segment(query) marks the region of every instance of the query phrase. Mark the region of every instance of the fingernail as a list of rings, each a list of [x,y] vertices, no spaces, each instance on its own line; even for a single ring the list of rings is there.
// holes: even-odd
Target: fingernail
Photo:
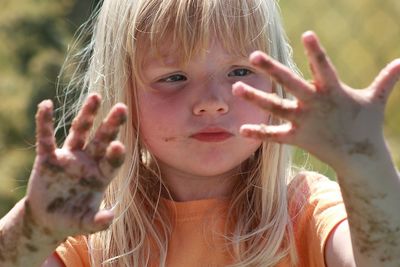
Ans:
[[[38,104],[38,108],[43,108],[47,110],[53,107],[53,105],[52,101],[47,99],[48,100],[44,100],[42,101]]]
[[[244,88],[244,84],[241,82],[239,81],[235,83],[232,86],[232,93],[235,95],[240,95],[245,91]]]
[[[315,32],[311,31],[307,31],[302,34],[302,40],[306,42],[315,42],[317,39],[318,38]]]
[[[250,57],[250,62],[254,65],[261,67],[263,69],[272,69],[274,66],[272,59],[263,53],[259,51],[255,51]]]
[[[88,103],[89,107],[88,105],[89,112],[93,114],[96,113],[99,108],[101,104],[101,100],[98,95],[94,95],[91,97],[91,101]]]
[[[87,97],[90,98],[99,102],[101,101],[101,95],[97,93],[92,93]]]
[[[250,56],[249,59],[252,64],[259,65],[264,61],[265,61],[263,57],[263,55],[261,51],[257,51],[253,52]]]
[[[240,131],[239,130],[241,136],[246,137],[251,137],[251,131],[249,129],[245,128],[241,128]]]
[[[301,35],[304,37],[308,36],[312,36],[316,34],[312,31],[310,30],[306,31]]]

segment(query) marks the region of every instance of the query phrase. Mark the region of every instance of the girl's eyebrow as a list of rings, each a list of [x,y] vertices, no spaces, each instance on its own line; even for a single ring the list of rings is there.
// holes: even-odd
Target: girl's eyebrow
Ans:
[[[154,55],[150,55],[147,59],[147,64],[145,65],[150,65],[151,67],[164,68],[174,68],[192,64],[196,64],[197,60],[190,60],[185,64],[183,64],[176,53],[164,53],[162,54]],[[249,57],[244,56],[231,54],[220,56],[220,60],[217,62],[221,65],[240,65],[244,64],[245,65],[250,64],[248,58]],[[161,62],[163,64],[157,64]]]
[[[175,67],[179,65],[179,59],[178,61],[177,57],[171,56],[166,56],[162,58],[162,60],[165,65],[166,66],[171,67],[169,66]]]
[[[178,62],[179,62],[176,58],[170,57],[157,56],[151,55],[145,59],[143,63],[143,67],[160,68],[165,68],[176,67],[180,65]]]
[[[248,59],[247,57],[237,56],[232,56],[234,57],[222,58],[217,62],[220,63],[222,65],[233,65],[250,64]],[[163,58],[163,63],[168,67],[175,67],[179,66],[184,65],[196,64],[196,60],[191,60],[186,63],[188,64],[180,64],[178,60],[176,58],[172,57],[167,57]]]
[[[231,64],[236,65],[233,63],[238,63],[238,62],[242,64],[245,63],[251,64],[250,63],[248,57],[237,56],[237,57],[231,59],[226,61],[227,62],[223,62],[228,65],[233,65]]]

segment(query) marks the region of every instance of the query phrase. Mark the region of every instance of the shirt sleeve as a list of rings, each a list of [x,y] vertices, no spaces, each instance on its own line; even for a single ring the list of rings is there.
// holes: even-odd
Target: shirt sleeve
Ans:
[[[347,215],[339,187],[337,183],[317,173],[309,172],[299,174],[289,185],[289,211],[292,218],[295,238],[299,261],[299,266],[317,267],[321,267],[325,266],[324,253],[326,243],[329,236],[336,227],[343,221],[347,219]]]
[[[70,237],[55,250],[57,254],[66,267],[90,267],[89,260],[87,238],[83,236],[79,236],[77,237]]]

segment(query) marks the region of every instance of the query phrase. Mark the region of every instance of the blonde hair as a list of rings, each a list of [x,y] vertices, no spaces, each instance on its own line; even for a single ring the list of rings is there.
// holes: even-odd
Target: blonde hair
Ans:
[[[82,32],[93,32],[91,41],[83,51],[77,55],[78,61],[70,83],[66,88],[66,99],[63,106],[70,106],[69,110],[64,110],[64,118],[74,116],[88,93],[97,92],[103,96],[103,103],[95,126],[99,125],[101,119],[116,102],[125,102],[129,109],[129,123],[123,126],[120,135],[120,140],[125,144],[127,153],[126,162],[105,193],[104,207],[113,208],[117,218],[108,230],[89,236],[92,266],[147,266],[150,262],[150,257],[159,259],[159,266],[165,266],[169,239],[171,231],[171,220],[161,207],[160,196],[163,184],[155,164],[142,142],[137,124],[136,85],[140,76],[141,52],[145,46],[159,49],[165,39],[170,38],[182,54],[182,60],[186,61],[206,47],[212,37],[216,37],[227,51],[245,56],[255,49],[263,50],[289,67],[297,70],[291,59],[291,51],[281,24],[278,6],[274,0],[105,0]],[[232,266],[273,266],[288,256],[294,266],[297,261],[291,220],[288,213],[287,188],[291,174],[290,150],[285,145],[264,142],[252,158],[247,159],[243,182],[236,186],[233,193],[228,218],[235,218],[233,232],[225,234],[236,261]],[[275,92],[283,97],[287,97],[281,87],[275,86]],[[274,117],[270,123],[277,124],[281,122]],[[85,71],[82,77],[77,73]]]

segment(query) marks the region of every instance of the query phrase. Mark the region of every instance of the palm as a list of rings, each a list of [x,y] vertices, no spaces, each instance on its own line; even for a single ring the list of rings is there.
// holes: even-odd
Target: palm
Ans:
[[[85,145],[89,129],[92,124],[99,105],[99,96],[93,94],[88,99],[72,125],[70,133],[62,149],[56,149],[53,136],[53,129],[51,123],[51,115],[52,107],[50,102],[41,103],[37,116],[37,155],[29,182],[27,198],[33,220],[43,227],[45,233],[49,233],[56,238],[64,238],[70,235],[93,232],[106,228],[112,219],[112,212],[99,210],[104,190],[123,161],[124,153],[124,147],[118,141],[111,142],[116,136],[119,127],[124,121],[126,114],[126,108],[121,105],[115,107],[97,131],[95,137]]]
[[[289,69],[263,53],[257,52],[251,56],[251,62],[275,80],[296,97],[296,100],[282,99],[276,95],[263,92],[242,83],[238,83],[233,86],[233,93],[246,99],[266,110],[288,121],[289,123],[277,126],[255,125],[243,125],[241,131],[244,136],[257,138],[295,145],[307,150],[332,166],[338,167],[345,157],[351,158],[354,154],[370,157],[374,157],[377,148],[382,146],[383,140],[382,129],[384,109],[389,95],[400,75],[400,60],[395,60],[384,69],[370,86],[363,90],[355,90],[340,82],[333,66],[320,45],[315,35],[309,33],[304,36],[303,40],[309,59],[314,80],[311,84],[297,76]]]
[[[316,155],[321,159],[325,161],[333,164],[335,158],[340,157],[340,155],[360,153],[366,155],[371,155],[373,149],[372,144],[373,140],[381,137],[381,124],[383,120],[383,106],[379,106],[375,102],[369,95],[368,90],[354,90],[339,84],[336,88],[330,92],[322,93],[316,93],[314,97],[304,102],[300,102],[303,107],[296,118],[292,121],[293,133],[293,138],[292,143],[298,145]]]

